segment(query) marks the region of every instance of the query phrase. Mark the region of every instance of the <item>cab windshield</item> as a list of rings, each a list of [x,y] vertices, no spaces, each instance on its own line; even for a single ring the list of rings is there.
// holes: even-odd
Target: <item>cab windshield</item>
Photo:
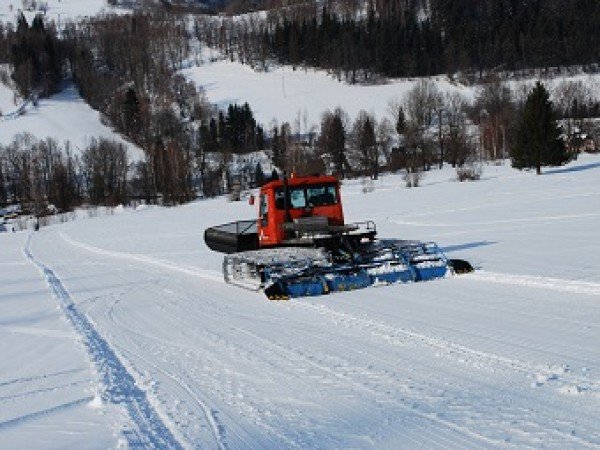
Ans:
[[[338,202],[335,184],[325,184],[321,185],[314,185],[290,187],[288,189],[289,194],[288,203],[290,209],[299,209],[316,207],[321,206],[328,206],[337,204]],[[285,209],[284,194],[284,189],[280,188],[275,191],[275,201],[277,209],[281,210]]]

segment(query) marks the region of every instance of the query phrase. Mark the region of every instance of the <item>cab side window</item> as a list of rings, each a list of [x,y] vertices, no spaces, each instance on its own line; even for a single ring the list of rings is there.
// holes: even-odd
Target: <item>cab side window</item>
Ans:
[[[306,191],[307,193],[307,201],[310,206],[327,206],[336,204],[337,202],[335,187],[334,185],[326,185],[322,186],[309,187]]]

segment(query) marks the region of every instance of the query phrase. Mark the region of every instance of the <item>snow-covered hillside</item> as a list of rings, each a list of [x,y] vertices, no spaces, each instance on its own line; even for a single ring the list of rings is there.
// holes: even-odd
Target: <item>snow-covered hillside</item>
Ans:
[[[205,50],[203,55],[206,61],[203,65],[182,70],[183,75],[204,89],[209,100],[224,109],[230,104],[248,102],[259,122],[269,126],[275,119],[280,124],[286,121],[296,128],[299,124],[301,132],[307,132],[313,126],[318,126],[322,113],[340,106],[354,119],[361,110],[374,114],[377,120],[387,116],[391,118],[389,108],[390,102],[401,99],[419,82],[418,78],[413,79],[391,80],[388,84],[374,85],[351,85],[339,82],[332,76],[322,71],[310,69],[306,70],[300,68],[294,71],[291,67],[279,67],[266,72],[256,72],[248,65],[221,59],[215,51],[212,62],[210,50]],[[450,81],[448,77],[442,76],[431,78],[441,92],[447,93],[458,92],[468,101],[473,101],[479,88]],[[593,92],[600,92],[600,75],[576,75],[568,77],[557,77],[543,81],[550,91],[562,81],[581,81]],[[531,89],[537,79],[525,79],[509,82],[511,87],[518,95]]]
[[[363,109],[379,118],[388,115],[388,106],[389,102],[406,94],[419,80],[400,81],[388,84],[367,86],[342,84],[334,78],[321,71],[308,70],[279,67],[267,72],[256,72],[249,66],[225,60],[218,60],[204,65],[183,70],[182,74],[204,89],[209,100],[222,108],[226,108],[229,104],[248,102],[259,122],[268,125],[277,120],[279,124],[286,122],[294,125],[297,121],[301,128],[306,124],[308,128],[320,123],[322,113],[340,106],[353,118]],[[436,83],[440,89],[446,92],[458,91],[469,98],[473,95],[472,91],[461,86],[449,83],[447,79],[441,77]],[[302,132],[310,131],[302,128]]]
[[[9,448],[114,446],[121,443],[189,448],[435,448],[536,447],[571,448],[600,446],[600,242],[600,158],[587,155],[566,167],[546,170],[544,176],[518,172],[504,166],[487,166],[481,182],[463,184],[452,181],[452,170],[430,172],[419,189],[406,189],[400,176],[387,176],[376,182],[375,192],[362,195],[358,180],[344,183],[344,204],[348,221],[374,219],[382,236],[436,240],[449,256],[469,259],[479,268],[474,274],[418,284],[389,286],[281,303],[268,302],[263,295],[223,284],[220,256],[205,247],[202,236],[206,226],[254,216],[253,207],[216,198],[170,209],[152,208],[48,227],[36,233],[0,234],[0,338],[4,344],[0,353],[0,439]]]
[[[20,9],[30,20],[37,13],[45,14],[51,19],[61,24],[68,20],[76,20],[84,17],[93,16],[104,11],[109,11],[114,12],[119,10],[109,6],[106,0],[41,0],[34,2],[27,0],[0,0],[0,21],[5,22],[15,22]],[[33,3],[35,3],[36,8],[28,8]],[[42,8],[45,4],[48,8]]]
[[[79,95],[75,87],[71,86],[61,92],[49,98],[40,100],[37,107],[29,106],[25,114],[14,118],[0,117],[0,145],[8,145],[18,133],[29,132],[39,139],[51,137],[57,140],[60,145],[68,139],[73,146],[73,151],[83,150],[92,138],[98,138],[102,137],[119,141],[127,145],[129,152],[129,157],[133,160],[140,160],[143,156],[143,151],[136,146],[126,141],[117,133],[100,122],[100,114],[89,106]],[[11,113],[11,109],[4,112]]]

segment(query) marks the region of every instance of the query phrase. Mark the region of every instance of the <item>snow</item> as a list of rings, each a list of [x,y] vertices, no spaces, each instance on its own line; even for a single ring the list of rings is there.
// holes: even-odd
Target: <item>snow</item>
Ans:
[[[96,15],[102,12],[119,12],[120,10],[116,8],[112,8],[108,5],[106,0],[38,0],[37,5],[44,4],[48,6],[46,14],[50,20],[55,20],[60,26],[67,20],[75,20]],[[20,0],[0,0],[0,21],[5,22],[16,22],[18,11],[23,10],[28,20],[30,20],[38,13],[44,13],[39,10],[24,10],[24,3]]]
[[[40,99],[38,107],[29,106],[24,115],[13,118],[0,118],[0,145],[6,145],[11,143],[17,134],[27,132],[32,133],[37,139],[53,138],[62,144],[66,140],[70,141],[75,152],[81,151],[89,144],[91,139],[102,137],[115,140],[124,144],[128,147],[128,152],[130,160],[139,160],[143,158],[143,151],[138,147],[124,140],[121,136],[105,125],[101,123],[99,112],[91,108],[79,95],[75,87],[71,85],[59,93],[45,99]]]
[[[501,166],[486,166],[480,182],[457,183],[451,168],[426,174],[422,187],[407,190],[400,175],[388,175],[375,182],[375,191],[363,195],[360,180],[346,181],[342,189],[347,220],[376,220],[380,236],[437,241],[449,257],[469,259],[478,269],[475,273],[426,283],[387,286],[287,302],[270,302],[262,295],[224,284],[221,275],[222,256],[207,249],[202,240],[207,226],[253,217],[256,211],[245,203],[229,203],[223,198],[201,201],[175,208],[124,209],[121,213],[45,227],[36,233],[0,233],[0,340],[0,432],[4,447],[35,448],[58,447],[150,445],[190,448],[476,448],[498,446],[571,448],[600,446],[600,248],[597,227],[600,214],[600,157],[583,154],[578,161],[539,176]]]
[[[0,333],[2,344],[0,363],[0,432],[3,448],[84,448],[94,441],[98,447],[108,448],[113,445],[112,426],[106,414],[116,409],[109,405],[100,410],[93,410],[87,406],[93,398],[93,388],[96,381],[85,353],[77,342],[79,338],[70,325],[64,321],[62,312],[58,308],[39,272],[25,260],[21,251],[27,240],[27,235],[23,233],[9,234],[0,232],[0,246],[2,258],[0,266]]]
[[[353,85],[338,82],[335,77],[320,70],[298,68],[294,70],[287,66],[281,66],[268,71],[254,71],[250,66],[222,59],[218,52],[203,48],[202,57],[204,64],[182,70],[183,75],[204,89],[210,102],[224,109],[230,104],[248,102],[260,124],[270,125],[275,121],[291,123],[293,131],[308,132],[312,126],[318,128],[322,114],[327,110],[332,110],[339,106],[344,109],[352,121],[362,109],[373,115],[378,119],[385,117],[391,118],[389,108],[390,102],[401,100],[421,79],[417,78],[390,80],[387,84],[371,85]],[[445,76],[429,78],[442,93],[460,93],[468,101],[473,101],[480,87],[476,85],[468,86],[456,82]],[[581,74],[542,80],[551,91],[563,81],[580,81],[593,92],[597,94],[600,90],[600,74],[588,75]],[[509,86],[518,96],[524,89],[527,93],[538,79],[509,80]]]
[[[193,67],[182,70],[182,74],[205,90],[209,100],[222,108],[226,108],[229,104],[248,102],[259,122],[268,125],[275,119],[280,123],[287,122],[296,127],[294,133],[300,125],[302,133],[308,131],[311,126],[319,124],[322,113],[340,106],[347,112],[352,120],[362,109],[380,118],[389,115],[388,106],[390,101],[402,97],[418,83],[418,79],[399,80],[379,85],[351,85],[339,82],[334,78],[321,71],[299,69],[295,70],[289,67],[279,67],[266,72],[256,72],[250,66],[226,60],[216,60],[197,67]],[[452,83],[445,77],[433,78],[441,92],[459,92],[471,99],[474,92],[464,86]]]
[[[15,100],[14,91],[9,87],[0,82],[0,114],[4,114],[10,112],[11,112],[17,108],[15,105],[14,100]],[[2,68],[0,64],[0,66],[0,71]]]

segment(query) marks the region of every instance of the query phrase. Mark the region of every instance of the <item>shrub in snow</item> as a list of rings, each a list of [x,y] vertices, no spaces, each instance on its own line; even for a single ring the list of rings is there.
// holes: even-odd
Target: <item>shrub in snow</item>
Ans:
[[[234,183],[230,192],[229,191],[228,199],[230,202],[239,201],[241,200],[241,193],[242,193],[240,184],[238,183]]]
[[[461,182],[468,181],[476,181],[481,179],[482,172],[483,170],[481,165],[476,163],[469,163],[462,166],[456,168],[457,181]]]
[[[404,180],[406,183],[406,187],[410,188],[419,186],[422,179],[424,175],[423,172],[419,171],[416,171],[412,172],[406,172],[404,176]]]

